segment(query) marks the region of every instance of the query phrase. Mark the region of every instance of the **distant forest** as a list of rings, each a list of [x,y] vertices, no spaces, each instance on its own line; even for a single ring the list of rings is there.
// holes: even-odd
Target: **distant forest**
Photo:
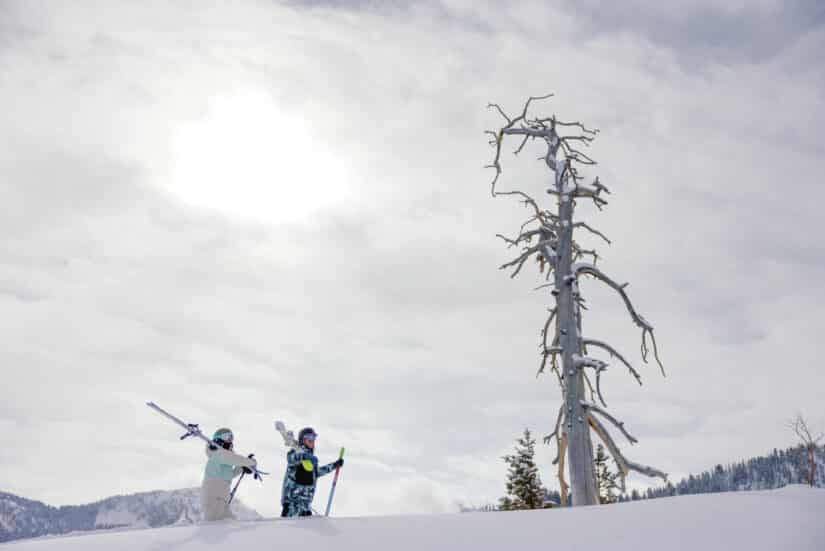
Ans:
[[[783,487],[789,484],[808,484],[810,465],[808,451],[802,445],[782,450],[775,449],[770,454],[726,465],[718,465],[697,475],[691,475],[674,484],[670,483],[660,487],[650,488],[643,492],[635,490],[617,497],[620,502],[693,494],[773,489]],[[818,487],[825,487],[825,448],[817,447],[815,454],[816,463],[814,485]],[[557,506],[560,502],[559,492],[555,490],[545,489],[545,500],[548,506]],[[484,506],[472,507],[461,506],[461,510],[465,512],[498,510],[497,505],[489,504]]]
[[[668,484],[662,487],[650,488],[643,493],[635,490],[620,497],[620,501],[647,499],[680,495],[721,492],[773,489],[792,484],[807,484],[810,468],[808,452],[802,445],[784,450],[774,449],[771,454],[724,466],[720,464],[697,475],[691,475],[675,484]],[[816,464],[814,486],[825,487],[825,450],[821,446],[815,452]]]

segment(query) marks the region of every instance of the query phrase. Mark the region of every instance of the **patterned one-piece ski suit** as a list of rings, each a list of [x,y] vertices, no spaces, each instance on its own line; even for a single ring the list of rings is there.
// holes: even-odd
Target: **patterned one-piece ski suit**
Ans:
[[[309,516],[313,513],[311,507],[315,491],[318,477],[326,475],[335,470],[335,463],[330,463],[319,467],[317,458],[312,451],[305,446],[301,446],[298,450],[290,450],[287,454],[287,466],[283,482],[281,502],[282,506],[282,517]]]

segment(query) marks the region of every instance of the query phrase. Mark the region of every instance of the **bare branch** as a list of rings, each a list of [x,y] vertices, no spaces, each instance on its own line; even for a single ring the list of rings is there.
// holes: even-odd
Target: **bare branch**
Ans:
[[[591,382],[586,372],[582,372],[583,378],[585,383],[590,394],[590,399],[595,402],[596,398],[595,389],[594,385]]]
[[[576,127],[580,128],[583,133],[594,137],[599,133],[599,129],[589,129],[581,123],[577,121],[573,122],[565,122],[554,119],[555,126],[570,127]]]
[[[607,408],[607,405],[601,392],[600,383],[600,379],[601,373],[607,369],[608,365],[603,361],[593,358],[577,354],[573,354],[572,357],[574,365],[577,369],[590,368],[594,369],[596,376],[595,395],[594,392],[594,388],[586,374],[583,374],[591,393],[591,400],[595,401],[594,396],[597,395],[600,402]]]
[[[618,420],[606,411],[595,404],[582,400],[579,402],[585,409],[601,415],[617,427],[628,440],[633,444],[638,443],[637,439],[628,433],[624,427],[624,423]]]
[[[643,331],[642,336],[642,355],[643,361],[647,362],[648,353],[648,349],[646,341],[647,336],[650,337],[653,348],[653,354],[656,361],[660,369],[663,376],[666,376],[662,363],[659,357],[658,348],[652,328],[648,331]]]
[[[636,325],[642,329],[642,355],[643,361],[647,362],[648,352],[646,341],[647,336],[650,336],[653,347],[654,356],[660,368],[663,375],[665,375],[664,369],[658,354],[658,350],[653,332],[653,326],[638,313],[629,298],[625,290],[627,283],[621,285],[617,283],[592,264],[582,263],[576,263],[571,269],[574,275],[578,277],[582,274],[590,275],[603,282],[616,291],[622,298],[632,319]]]
[[[559,410],[555,425],[553,432],[543,438],[544,444],[549,444],[555,436],[557,440],[559,437],[559,431],[561,424],[563,414],[564,410],[564,404],[563,402]],[[555,464],[555,461],[552,463]]]
[[[499,105],[494,103],[489,103],[487,107],[496,109],[501,116],[507,121],[509,127],[514,122],[510,119]]]
[[[600,257],[596,250],[591,250],[583,249],[574,243],[573,250],[574,248],[574,261],[579,259],[587,255],[591,256],[593,260],[593,264],[595,265]]]
[[[514,155],[518,155],[520,153],[530,137],[531,136],[525,135],[521,143],[517,149],[513,152]]]
[[[496,236],[508,243],[509,247],[517,246],[523,241],[530,242],[533,236],[541,234],[542,230],[541,229],[538,229],[520,233],[515,239],[511,239],[501,234],[496,234]]]
[[[492,133],[495,137],[494,144],[496,150],[493,162],[484,168],[494,168],[496,171],[491,183],[491,194],[494,198],[497,195],[495,187],[498,180],[502,172],[500,162],[501,146],[503,135],[501,131],[497,133]]]
[[[532,96],[527,99],[523,108],[522,115],[513,121],[515,122],[526,119],[527,112],[532,101],[538,101],[546,99],[554,96],[553,92],[542,96]]]
[[[549,333],[549,328],[555,317],[557,312],[557,308],[552,308],[541,332],[542,342],[542,361],[539,369],[536,375],[536,379],[542,373],[544,372],[548,358],[559,353],[561,349],[555,346],[548,347],[547,341],[547,337]]]
[[[611,194],[610,190],[605,186],[601,184],[598,176],[597,175],[591,185],[594,188],[598,191],[603,191],[608,194]]]
[[[582,368],[589,367],[594,369],[598,371],[603,370],[607,368],[607,364],[600,360],[586,356],[582,356],[578,354],[573,354],[572,357],[575,368]]]
[[[558,442],[558,453],[557,457],[558,461],[558,475],[560,486],[561,505],[567,505],[568,501],[568,493],[569,487],[565,479],[564,474],[565,453],[567,448],[567,435],[563,434],[562,438]]]
[[[551,245],[553,244],[546,241],[541,241],[536,245],[525,249],[525,251],[515,259],[500,266],[500,269],[505,269],[515,265],[517,267],[509,277],[514,278],[520,271],[527,259],[547,245]]]
[[[541,218],[542,212],[535,200],[527,194],[521,191],[513,190],[515,191],[496,192],[497,197],[499,195],[505,196],[512,195],[522,197],[524,204],[532,206],[535,212],[537,218]]]
[[[626,477],[629,473],[629,469],[625,458],[604,426],[592,415],[587,415],[587,422],[600,438],[610,452],[619,469],[619,473],[621,478],[621,488],[624,493],[626,486]]]
[[[588,198],[593,200],[598,207],[602,207],[608,204],[608,202],[600,196],[600,191],[577,183],[575,192],[574,196],[578,198]]]
[[[571,139],[567,137],[560,137],[560,142],[565,154],[569,160],[579,162],[577,163],[588,165],[595,165],[598,163],[587,155],[571,146],[568,142]]]
[[[596,372],[596,388],[598,397],[601,403],[604,407],[608,407],[603,397],[600,386],[600,378],[603,370],[599,370],[597,371]]]
[[[498,104],[491,103],[486,107],[494,109],[507,121],[507,124],[496,132],[490,131],[486,131],[486,133],[494,136],[490,143],[497,149],[492,163],[485,168],[494,168],[496,172],[491,184],[491,193],[494,198],[497,194],[495,188],[496,184],[502,172],[500,162],[501,150],[504,134],[525,134],[525,139],[531,135],[534,137],[544,137],[544,132],[539,130],[534,130],[531,132],[524,131],[531,129],[517,128],[512,128],[515,124],[525,120],[527,111],[531,102],[535,100],[539,100],[549,98],[553,94],[549,94],[545,96],[531,97],[526,101],[522,114],[512,120]],[[521,150],[520,146],[517,152]]]
[[[611,241],[601,232],[593,228],[584,222],[577,222],[573,223],[573,228],[581,227],[586,229],[592,233],[602,238],[607,244],[611,244]]]
[[[824,432],[814,437],[811,431],[802,415],[798,413],[794,419],[786,424],[787,426],[792,429],[799,439],[809,448],[815,448],[821,440],[825,439],[825,432]]]
[[[594,339],[582,339],[582,344],[585,346],[591,346],[605,350],[613,357],[617,358],[621,362],[627,367],[630,372],[641,386],[642,384],[640,375],[624,357],[620,354],[610,345],[602,341]]]
[[[650,477],[660,477],[667,483],[667,474],[654,468],[640,464],[627,460],[621,452],[604,426],[592,415],[588,415],[587,418],[590,425],[599,436],[609,450],[620,470],[620,474],[622,479],[622,491],[625,491],[625,479],[631,470],[644,474]]]

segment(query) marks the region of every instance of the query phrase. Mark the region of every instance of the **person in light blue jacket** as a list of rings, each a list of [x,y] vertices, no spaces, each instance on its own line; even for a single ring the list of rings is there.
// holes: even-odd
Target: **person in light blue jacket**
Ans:
[[[232,480],[243,472],[250,472],[257,464],[255,459],[241,456],[232,451],[234,437],[232,431],[227,428],[221,428],[214,433],[213,442],[206,447],[206,454],[208,459],[205,469],[201,492],[201,501],[205,521],[212,521],[233,518],[228,502]]]

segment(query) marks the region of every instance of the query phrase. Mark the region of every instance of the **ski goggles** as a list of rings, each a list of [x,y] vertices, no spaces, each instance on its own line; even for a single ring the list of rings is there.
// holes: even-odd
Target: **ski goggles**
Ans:
[[[317,434],[308,434],[304,436],[303,440],[315,441],[317,437]]]
[[[232,442],[233,440],[233,434],[230,432],[226,432],[224,433],[220,433],[216,435],[215,439],[227,442]]]

